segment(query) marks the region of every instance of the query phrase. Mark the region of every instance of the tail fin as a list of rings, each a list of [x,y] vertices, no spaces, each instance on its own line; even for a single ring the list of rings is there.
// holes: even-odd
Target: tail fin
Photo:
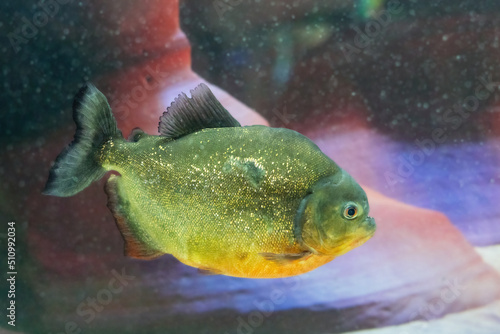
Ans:
[[[112,138],[121,137],[121,133],[118,129],[110,107],[105,96],[92,84],[89,84],[82,88],[76,96],[73,105],[73,117],[77,127],[73,142],[58,156],[50,172],[49,178],[43,192],[44,194],[63,197],[71,196],[81,191],[88,186],[94,181],[99,180],[106,172],[102,167],[97,160],[97,154],[103,143]]]

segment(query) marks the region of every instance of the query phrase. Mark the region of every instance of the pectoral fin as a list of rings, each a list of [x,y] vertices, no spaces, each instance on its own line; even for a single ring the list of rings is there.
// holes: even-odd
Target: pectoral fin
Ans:
[[[305,252],[297,253],[287,253],[283,254],[267,253],[261,253],[259,254],[269,261],[273,261],[276,262],[280,264],[286,264],[298,261],[307,259],[312,253],[308,251],[303,251]]]
[[[202,275],[208,276],[217,275],[221,275],[222,273],[221,271],[214,269],[206,267],[199,267],[198,269],[198,273]]]
[[[208,268],[198,268],[198,272],[200,275],[209,276],[221,275],[222,273],[219,271]]]

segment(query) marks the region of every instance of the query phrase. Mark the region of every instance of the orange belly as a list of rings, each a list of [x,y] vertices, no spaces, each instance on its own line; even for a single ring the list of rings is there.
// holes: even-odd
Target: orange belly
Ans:
[[[244,259],[238,258],[232,258],[228,261],[224,261],[220,263],[208,263],[204,264],[196,263],[187,259],[178,259],[183,263],[190,266],[213,272],[215,274],[220,274],[230,276],[246,278],[281,278],[299,275],[315,269],[333,260],[336,256],[326,255],[311,255],[306,258],[292,261],[284,264],[266,259],[258,254],[253,254]]]

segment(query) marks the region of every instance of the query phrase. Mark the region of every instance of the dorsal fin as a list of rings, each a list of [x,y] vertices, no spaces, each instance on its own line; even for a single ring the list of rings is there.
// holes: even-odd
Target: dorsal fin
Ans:
[[[160,135],[174,139],[193,133],[205,128],[236,127],[241,126],[221,104],[206,85],[202,83],[191,91],[192,98],[188,97],[182,92],[167,109],[160,118],[159,129]]]

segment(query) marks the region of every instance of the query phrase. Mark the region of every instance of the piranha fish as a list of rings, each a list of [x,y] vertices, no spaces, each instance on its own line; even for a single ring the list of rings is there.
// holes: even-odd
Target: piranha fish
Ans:
[[[105,97],[94,85],[87,85],[76,96],[73,108],[77,129],[73,143],[60,154],[52,168],[43,193],[56,196],[73,196],[110,171],[114,171],[107,181],[105,188],[110,208],[125,242],[125,255],[136,258],[151,259],[169,253],[185,264],[197,268],[204,273],[251,278],[274,278],[298,275],[312,270],[364,243],[373,236],[376,228],[374,219],[368,216],[369,206],[366,194],[356,181],[321,151],[311,140],[292,130],[258,125],[242,127],[219,102],[206,85],[200,84],[191,93],[191,97],[180,94],[160,118],[159,136],[149,135],[136,128],[126,141],[123,137]]]

